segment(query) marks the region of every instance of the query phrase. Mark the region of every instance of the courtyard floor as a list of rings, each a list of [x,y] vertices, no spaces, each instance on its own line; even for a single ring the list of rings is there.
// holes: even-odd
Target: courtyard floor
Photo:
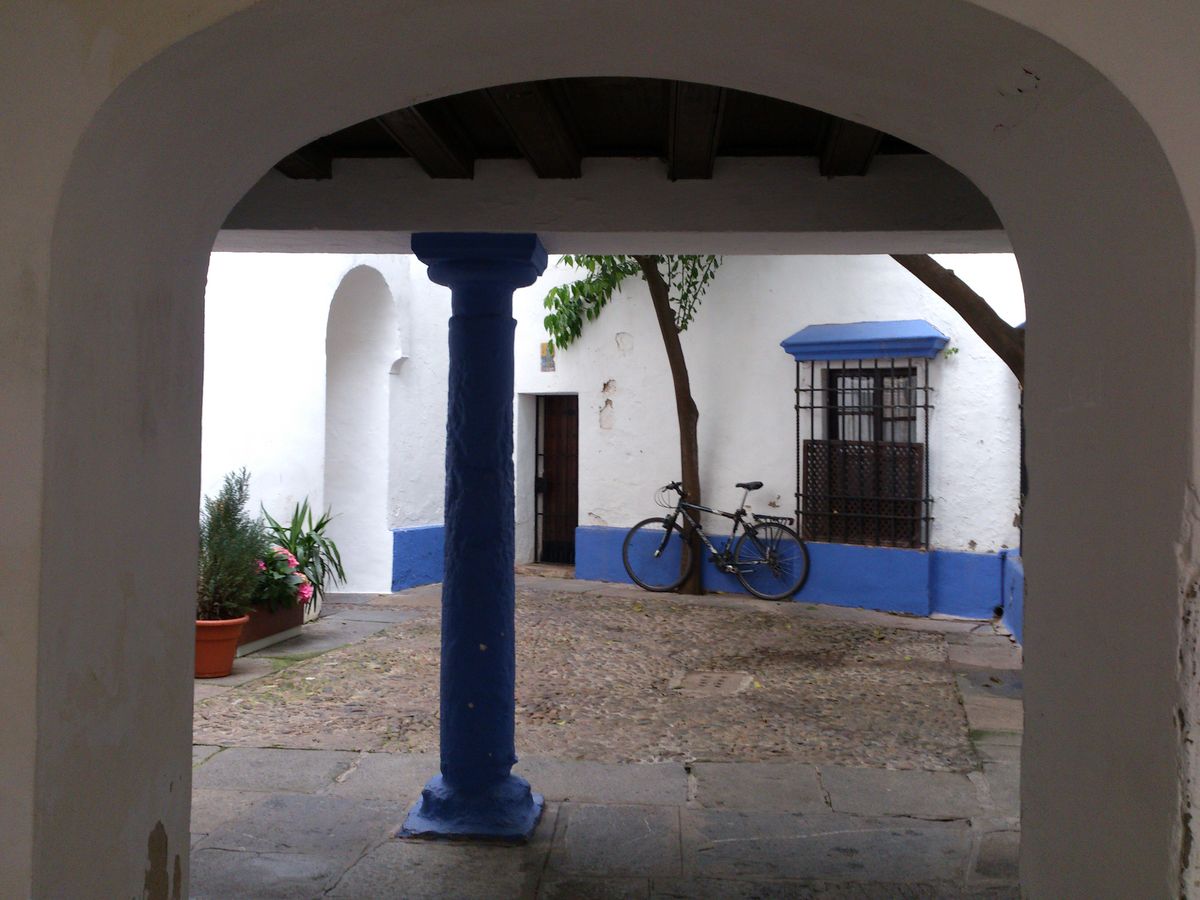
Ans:
[[[437,765],[437,677],[440,585],[380,596],[338,595],[302,636],[239,661],[227,679],[196,681],[191,896],[206,897],[737,897],[1017,897],[1018,767],[1022,717],[1019,649],[989,623],[926,619],[725,595],[696,598],[649,594],[628,586],[518,575],[517,769],[548,802],[533,841],[517,848],[401,840],[391,837]]]

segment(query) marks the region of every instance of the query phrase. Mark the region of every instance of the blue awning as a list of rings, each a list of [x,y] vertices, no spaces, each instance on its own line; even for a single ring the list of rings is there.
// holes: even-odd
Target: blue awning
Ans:
[[[923,320],[892,321],[810,325],[781,342],[781,346],[798,361],[823,360],[856,360],[882,358],[932,358],[945,347],[949,339],[935,327]]]

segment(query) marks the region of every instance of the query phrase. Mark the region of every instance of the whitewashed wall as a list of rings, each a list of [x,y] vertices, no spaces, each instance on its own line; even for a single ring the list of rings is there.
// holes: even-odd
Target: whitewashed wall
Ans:
[[[386,511],[342,510],[331,531],[353,563],[348,590],[386,590],[390,582],[390,529],[441,522],[449,291],[428,281],[424,267],[410,256],[369,256],[217,253],[211,259],[206,310],[203,491],[215,492],[224,473],[244,465],[252,472],[253,502],[280,516],[306,496],[317,506],[386,488]],[[959,352],[932,362],[931,479],[935,504],[934,547],[991,552],[1017,544],[1018,392],[1012,375],[950,309],[887,256],[727,257],[684,341],[700,415],[702,474],[707,501],[724,507],[739,499],[734,482],[757,478],[766,484],[750,501],[759,511],[792,510],[794,486],[793,361],[778,343],[809,323],[925,318],[946,333]],[[580,398],[580,524],[624,526],[652,513],[654,488],[678,477],[678,440],[669,372],[648,298],[639,281],[610,305],[574,346],[559,352],[554,374],[539,371],[539,344],[545,340],[542,299],[550,285],[571,279],[571,271],[554,263],[540,281],[516,294],[516,443],[518,559],[533,555],[533,394],[577,392]],[[371,471],[341,450],[326,460],[326,331],[334,295],[364,311],[353,328],[394,330],[370,340],[354,376],[375,387],[340,393],[335,434],[361,435]],[[1019,277],[1011,255],[940,256],[1014,323],[1025,317]],[[381,326],[377,295],[385,283],[394,304],[392,323]],[[390,450],[385,474],[380,442],[369,437],[386,428]],[[371,267],[379,277],[346,278],[359,266]],[[373,422],[352,423],[356,412]]]
[[[1018,390],[1013,376],[954,312],[887,256],[799,256],[795,257],[727,257],[683,341],[700,416],[699,433],[703,489],[707,503],[730,509],[740,497],[735,482],[761,479],[765,487],[750,497],[758,511],[791,513],[795,488],[794,360],[779,347],[780,341],[808,324],[925,318],[949,336],[958,353],[931,362],[931,382],[935,389],[930,440],[932,494],[934,498],[933,546],[946,549],[992,551],[1018,545],[1016,517],[1019,470]],[[547,279],[517,294],[517,393],[578,393],[580,401],[580,525],[625,526],[654,513],[654,489],[679,477],[678,433],[669,371],[649,299],[640,281],[614,300],[571,347],[559,352],[554,373],[540,372],[539,344],[547,338],[541,324]],[[1024,320],[1020,279],[1012,255],[939,256],[1014,324]],[[532,466],[530,437],[518,435],[518,549],[532,553]],[[531,408],[518,402],[518,430],[532,428]],[[554,266],[546,277],[566,281],[570,271]]]
[[[447,294],[427,280],[424,268],[407,255],[380,256],[218,253],[211,256],[206,300],[202,491],[214,494],[226,472],[245,466],[251,472],[252,509],[262,504],[275,516],[285,515],[305,496],[317,510],[331,503],[337,516],[329,529],[346,556],[348,582],[341,590],[387,591],[391,580],[391,527],[440,521],[443,484],[441,453],[444,442]],[[347,390],[335,389],[334,421],[326,422],[326,341],[331,305],[336,294],[343,328],[335,328],[332,350],[349,366]],[[369,336],[363,360],[342,344],[356,334]],[[373,462],[365,468],[351,446],[360,441]],[[333,455],[326,459],[326,430],[334,436]],[[382,491],[377,509],[366,492]],[[392,304],[391,322],[379,305]],[[387,446],[395,447],[389,468]]]
[[[330,302],[343,275],[352,267],[347,260],[309,256],[217,253],[210,258],[205,313],[205,352],[201,489],[206,496],[216,493],[226,472],[245,466],[250,472],[253,509],[263,502],[274,515],[282,514],[306,496],[319,507],[323,506],[325,390],[325,334]]]

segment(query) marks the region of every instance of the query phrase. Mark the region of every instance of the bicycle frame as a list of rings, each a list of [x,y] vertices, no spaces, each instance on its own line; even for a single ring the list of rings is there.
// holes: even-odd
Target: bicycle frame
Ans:
[[[733,513],[689,502],[681,495],[674,511],[667,517],[670,522],[674,523],[680,515],[697,534],[714,559],[726,559],[731,554],[735,538],[740,527],[753,537],[753,531],[747,527],[745,522],[746,514],[745,503],[750,491],[746,490],[738,509]],[[726,547],[723,551],[718,550],[711,541],[704,529],[698,515],[693,516],[690,511],[698,513],[707,513],[731,519],[733,523]],[[669,536],[669,531],[655,556],[658,556],[665,549],[666,541]]]

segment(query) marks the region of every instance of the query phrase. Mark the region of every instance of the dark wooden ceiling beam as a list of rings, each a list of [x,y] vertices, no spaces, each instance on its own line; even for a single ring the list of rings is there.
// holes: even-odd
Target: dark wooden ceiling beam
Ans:
[[[834,116],[830,116],[823,130],[819,152],[819,171],[822,176],[861,176],[866,174],[882,138],[882,133],[876,129]]]
[[[299,180],[324,180],[332,178],[332,155],[317,142],[301,148],[278,162],[274,168],[289,178]]]
[[[667,156],[668,176],[672,181],[680,179],[712,179],[726,97],[724,88],[692,83],[675,81],[671,85]]]
[[[378,124],[432,178],[473,179],[475,155],[465,139],[459,136],[445,117],[439,114],[434,104],[427,103],[390,112],[375,118]]]
[[[527,82],[486,89],[486,93],[496,113],[539,178],[581,178],[581,153],[568,125],[557,105],[547,83],[543,82]]]

